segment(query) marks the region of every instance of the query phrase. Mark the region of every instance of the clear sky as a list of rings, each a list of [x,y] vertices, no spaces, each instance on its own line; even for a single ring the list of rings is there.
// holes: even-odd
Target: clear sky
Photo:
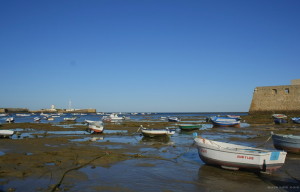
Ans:
[[[249,111],[254,88],[258,86],[289,85],[291,79],[300,79],[300,0],[41,0],[0,0],[0,64],[1,76],[0,107],[22,107],[33,109],[49,108],[53,104],[58,108],[67,108],[70,99],[74,108],[95,108],[99,111],[135,112],[226,112]]]

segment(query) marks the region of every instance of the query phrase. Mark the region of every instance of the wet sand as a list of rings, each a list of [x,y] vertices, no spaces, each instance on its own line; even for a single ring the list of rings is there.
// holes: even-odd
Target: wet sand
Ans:
[[[1,125],[0,129],[12,129],[19,130],[19,137],[14,135],[14,139],[0,139],[0,191],[140,191],[253,191],[300,191],[300,155],[289,154],[283,167],[270,175],[243,171],[231,171],[206,165],[201,161],[193,142],[192,132],[182,132],[177,129],[176,134],[169,139],[152,139],[144,138],[137,133],[139,125],[158,128],[165,127],[177,127],[175,123],[163,122],[130,122],[116,124],[112,123],[105,124],[105,130],[103,134],[90,134],[84,130],[88,127],[81,122],[75,125],[63,123],[57,125],[41,123],[18,123]],[[300,134],[300,126],[295,124],[275,125],[267,119],[256,121],[248,117],[244,117],[248,124],[241,128],[213,128],[203,121],[203,129],[197,131],[199,135],[208,138],[253,146],[262,145],[270,136],[270,131],[287,134]],[[82,134],[58,134],[66,131],[81,131]],[[263,147],[273,149],[272,142],[268,141]]]

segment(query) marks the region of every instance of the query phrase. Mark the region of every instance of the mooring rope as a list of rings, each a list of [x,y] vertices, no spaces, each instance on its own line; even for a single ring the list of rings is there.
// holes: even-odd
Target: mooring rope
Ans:
[[[100,155],[86,163],[77,167],[69,169],[66,171],[64,173],[62,177],[59,182],[55,185],[51,191],[52,192],[56,191],[60,186],[64,179],[65,176],[67,176],[65,175],[71,171],[80,169],[96,160],[101,158],[109,154],[108,152],[105,152],[105,154]]]
[[[266,144],[272,137],[272,136],[273,135],[269,136],[267,140],[263,143],[255,147],[256,148],[260,147]]]

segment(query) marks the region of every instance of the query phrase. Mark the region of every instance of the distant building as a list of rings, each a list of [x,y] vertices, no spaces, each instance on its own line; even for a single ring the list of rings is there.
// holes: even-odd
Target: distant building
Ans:
[[[296,80],[291,80],[291,85],[272,86],[256,87],[254,90],[253,96],[251,104],[249,111],[250,115],[252,113],[277,113],[296,112],[300,112],[300,79],[294,79]]]

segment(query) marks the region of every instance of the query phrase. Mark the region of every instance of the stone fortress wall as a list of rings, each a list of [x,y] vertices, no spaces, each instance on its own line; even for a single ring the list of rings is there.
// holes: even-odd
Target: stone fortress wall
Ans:
[[[273,86],[256,87],[254,90],[253,96],[251,104],[249,111],[250,114],[257,113],[277,113],[296,112],[300,112],[300,79],[294,79],[296,80],[291,80],[291,85]]]

